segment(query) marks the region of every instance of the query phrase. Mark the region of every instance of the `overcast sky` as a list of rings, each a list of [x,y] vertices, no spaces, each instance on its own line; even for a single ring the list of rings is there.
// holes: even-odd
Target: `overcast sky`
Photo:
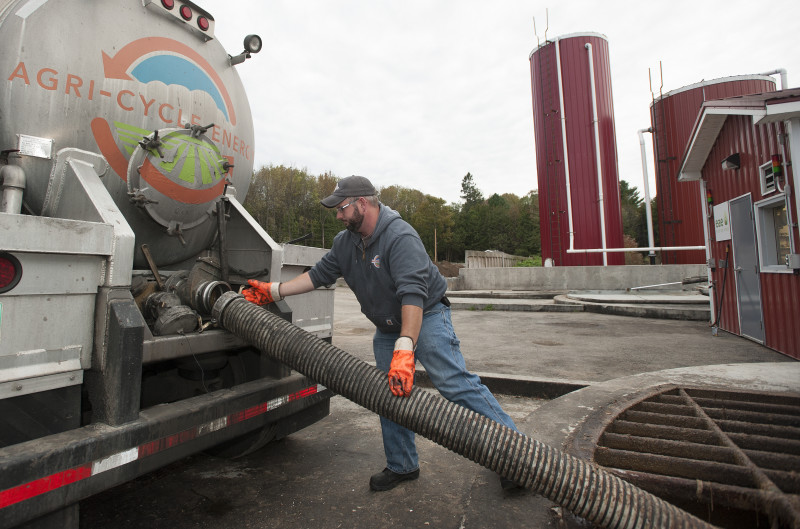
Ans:
[[[549,11],[548,39],[573,33],[603,33],[609,42],[619,175],[644,194],[638,131],[650,126],[651,85],[657,96],[661,84],[659,61],[663,70],[663,93],[704,80],[787,68],[789,87],[800,86],[800,53],[796,28],[800,19],[800,1],[677,0],[672,2],[563,0],[552,4],[517,0],[198,0],[216,19],[216,36],[231,55],[241,51],[243,36],[254,32],[263,38],[264,50],[238,67],[255,117],[255,168],[270,164],[293,166],[318,174],[328,171],[340,177],[356,173],[369,177],[376,186],[403,185],[452,202],[460,201],[461,181],[468,171],[484,195],[511,193],[521,196],[537,187],[529,55],[544,39]],[[646,135],[651,194],[655,195],[652,144]]]

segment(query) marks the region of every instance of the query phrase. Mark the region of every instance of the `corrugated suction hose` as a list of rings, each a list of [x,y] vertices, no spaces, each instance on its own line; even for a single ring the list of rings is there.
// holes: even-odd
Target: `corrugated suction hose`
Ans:
[[[430,392],[416,391],[408,398],[398,398],[390,392],[385,373],[254,304],[233,292],[227,292],[214,304],[213,315],[218,324],[267,354],[348,399],[552,500],[580,517],[606,528],[712,528],[699,519],[603,470],[590,462],[568,455]]]

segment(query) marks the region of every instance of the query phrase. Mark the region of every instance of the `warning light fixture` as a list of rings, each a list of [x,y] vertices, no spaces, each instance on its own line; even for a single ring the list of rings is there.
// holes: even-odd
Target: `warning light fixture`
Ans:
[[[782,171],[781,156],[778,154],[774,154],[771,156],[772,166],[772,175],[775,177],[782,176]]]
[[[214,31],[214,18],[207,12],[189,0],[141,0],[144,6],[181,23],[186,24],[184,28],[189,30],[199,36],[205,41],[212,40]]]
[[[4,253],[0,253],[0,293],[4,293],[9,291],[15,287],[20,281],[22,274],[22,267],[18,259],[11,254],[3,252]]]

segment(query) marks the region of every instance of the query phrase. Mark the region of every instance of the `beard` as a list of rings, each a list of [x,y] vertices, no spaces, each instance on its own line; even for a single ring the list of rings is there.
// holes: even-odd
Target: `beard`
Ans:
[[[354,209],[353,213],[351,218],[344,221],[346,229],[354,233],[358,233],[362,225],[364,218],[363,214],[356,209]]]

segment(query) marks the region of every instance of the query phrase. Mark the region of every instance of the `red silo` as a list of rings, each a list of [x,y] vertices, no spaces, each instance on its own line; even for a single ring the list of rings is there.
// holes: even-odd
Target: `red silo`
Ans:
[[[657,194],[656,199],[660,246],[667,247],[704,245],[703,210],[700,198],[700,182],[678,182],[677,178],[683,155],[703,101],[775,91],[775,81],[767,75],[750,75],[729,77],[700,82],[670,91],[655,99],[650,107]],[[698,264],[707,262],[704,250],[666,251],[661,254],[662,264]]]
[[[616,145],[608,42],[605,36],[595,33],[565,35],[545,42],[532,51],[530,58],[534,123],[536,147],[542,257],[545,262],[550,258],[555,266],[624,265],[624,254],[618,252],[604,253],[570,253],[570,227],[573,235],[572,249],[581,250],[623,247]]]

